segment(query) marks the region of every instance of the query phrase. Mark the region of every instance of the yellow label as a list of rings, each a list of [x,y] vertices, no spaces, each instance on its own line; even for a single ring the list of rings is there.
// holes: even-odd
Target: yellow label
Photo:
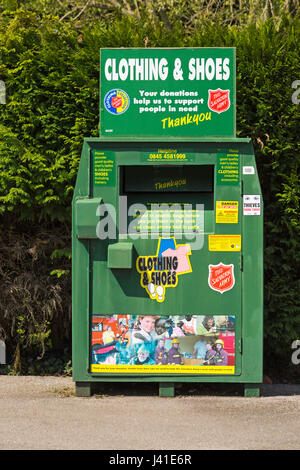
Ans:
[[[138,373],[155,373],[198,374],[234,374],[235,370],[235,366],[194,366],[176,365],[172,366],[166,365],[165,366],[153,365],[114,365],[93,364],[91,367],[91,373],[121,373],[125,374]]]
[[[216,223],[238,223],[238,201],[216,201]]]
[[[209,235],[209,251],[241,251],[241,235]]]

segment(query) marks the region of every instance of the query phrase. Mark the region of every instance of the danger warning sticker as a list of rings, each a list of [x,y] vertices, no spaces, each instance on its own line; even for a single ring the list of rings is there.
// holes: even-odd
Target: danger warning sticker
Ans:
[[[238,223],[238,201],[216,201],[216,223]]]

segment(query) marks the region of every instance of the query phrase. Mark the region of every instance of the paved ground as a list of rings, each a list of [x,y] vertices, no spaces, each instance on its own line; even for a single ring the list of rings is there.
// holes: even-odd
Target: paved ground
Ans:
[[[0,449],[14,450],[21,449],[71,449],[143,450],[240,449],[300,449],[300,386],[264,385],[262,389],[263,396],[259,398],[244,398],[240,389],[204,389],[197,385],[186,385],[176,389],[176,398],[158,398],[157,385],[122,385],[118,386],[106,385],[91,398],[80,398],[74,396],[74,385],[71,378],[49,377],[28,377],[0,376]]]

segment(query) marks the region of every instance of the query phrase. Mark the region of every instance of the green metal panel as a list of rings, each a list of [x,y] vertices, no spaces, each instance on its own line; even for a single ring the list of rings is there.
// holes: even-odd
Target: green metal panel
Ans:
[[[263,294],[263,215],[261,191],[252,146],[249,139],[217,139],[213,141],[188,138],[183,142],[179,139],[118,139],[85,139],[83,148],[73,202],[73,379],[80,384],[98,381],[155,381],[159,383],[190,382],[236,382],[259,384],[262,380]],[[121,225],[117,223],[116,240],[100,240],[88,234],[96,232],[97,217],[95,211],[100,202],[116,206],[116,218],[119,218],[119,198],[122,188],[122,167],[140,167],[140,174],[148,166],[151,174],[154,163],[148,155],[161,155],[155,161],[155,168],[164,167],[169,153],[162,154],[161,149],[172,149],[176,159],[168,162],[169,168],[180,168],[179,175],[183,181],[185,166],[213,167],[213,189],[207,188],[202,192],[193,192],[194,184],[185,191],[147,191],[143,192],[143,184],[138,180],[139,192],[130,192],[131,182],[127,194],[128,204],[136,202],[143,203],[156,202],[204,204],[203,248],[199,250],[191,250],[190,260],[192,271],[178,277],[178,283],[175,288],[166,288],[164,301],[160,302],[151,299],[141,283],[141,273],[136,270],[137,258],[156,254],[159,239],[131,239],[129,235],[119,231]],[[235,356],[234,373],[230,374],[165,373],[138,373],[109,371],[98,373],[91,370],[91,358],[92,337],[91,324],[94,317],[118,315],[198,316],[212,314],[216,316],[231,315],[235,320]],[[219,263],[234,266],[234,287],[223,293],[213,290],[209,283],[209,265],[218,267]],[[99,184],[94,177],[94,151],[113,159],[113,184]],[[238,182],[220,182],[216,171],[221,168],[219,158],[223,154],[238,155]],[[243,212],[243,198],[246,194],[260,196],[260,215],[246,216]],[[216,203],[237,202],[237,210],[233,210],[233,223],[229,216],[221,223],[217,222]],[[241,237],[241,248],[236,251],[228,251],[221,238],[210,238],[223,235]],[[211,242],[220,243],[221,251],[210,251]],[[176,243],[184,245],[191,242],[184,234]],[[78,217],[78,210],[86,205],[92,208]],[[184,161],[178,160],[177,155],[185,155]],[[132,219],[126,218],[126,224]]]
[[[96,228],[97,224],[99,220],[99,216],[97,216],[97,210],[102,200],[101,198],[95,198],[91,199],[86,198],[82,199],[77,199],[75,202],[75,222],[76,232],[77,238],[82,239],[97,239]]]
[[[133,244],[131,243],[122,242],[114,244],[108,246],[108,252],[107,267],[111,269],[131,269],[133,266],[132,257],[133,259]]]

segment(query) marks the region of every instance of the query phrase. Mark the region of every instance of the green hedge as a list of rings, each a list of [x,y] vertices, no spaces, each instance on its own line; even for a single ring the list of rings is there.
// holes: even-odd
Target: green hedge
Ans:
[[[300,315],[300,290],[299,193],[299,106],[292,103],[292,81],[300,79],[299,62],[299,20],[285,17],[279,22],[270,20],[258,25],[228,26],[202,20],[197,28],[186,30],[178,20],[170,29],[158,21],[154,27],[144,18],[116,17],[107,24],[102,20],[79,27],[61,22],[55,17],[30,11],[19,10],[13,13],[3,12],[0,17],[0,79],[6,83],[6,105],[0,105],[0,210],[4,242],[7,225],[15,234],[15,241],[30,229],[30,234],[44,226],[47,233],[64,230],[67,238],[70,227],[70,207],[83,138],[98,135],[99,51],[100,47],[204,47],[233,46],[237,48],[237,122],[238,136],[250,136],[254,142],[265,205],[265,356],[267,367],[276,362],[283,370],[289,363],[291,355],[291,342],[299,337]],[[0,329],[5,330],[7,342],[15,346],[26,334],[28,326],[19,336],[8,313],[9,293],[2,302],[0,290]],[[59,272],[61,257],[56,260],[48,254],[44,261],[49,269],[49,282],[53,283],[50,273]],[[25,265],[16,260],[16,273],[20,276]],[[61,274],[71,285],[68,270],[63,266]],[[52,318],[50,311],[44,318],[50,331]],[[3,279],[7,274],[5,266],[0,271]],[[31,267],[25,269],[39,271],[39,264]],[[59,245],[60,250],[69,249],[67,241],[65,247]],[[71,327],[69,318],[65,323],[66,328]],[[23,315],[31,316],[25,308]],[[33,325],[30,334],[36,334]],[[33,259],[29,253],[27,262]],[[13,274],[8,278],[14,282]]]

